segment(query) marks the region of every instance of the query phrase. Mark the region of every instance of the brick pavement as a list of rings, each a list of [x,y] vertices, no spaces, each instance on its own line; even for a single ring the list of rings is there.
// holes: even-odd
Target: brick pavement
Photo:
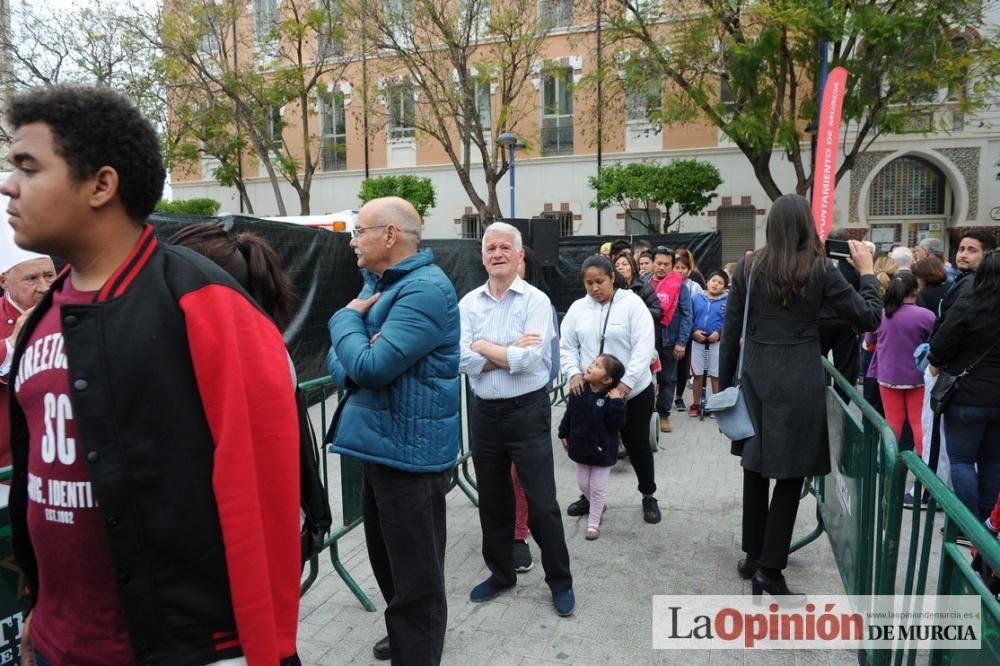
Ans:
[[[448,497],[448,543],[446,566],[449,618],[443,663],[459,666],[486,664],[672,664],[713,665],[759,664],[844,665],[857,663],[854,653],[842,651],[652,651],[651,598],[653,594],[749,594],[749,582],[739,578],[734,569],[739,556],[741,473],[739,465],[713,422],[674,415],[674,433],[661,435],[660,451],[654,454],[662,523],[650,526],[643,522],[634,473],[626,460],[612,470],[607,511],[598,541],[584,541],[585,519],[565,517],[565,506],[579,495],[574,466],[553,437],[558,490],[575,582],[576,615],[560,619],[553,610],[536,547],[531,543],[536,567],[519,577],[516,589],[482,605],[467,600],[472,586],[488,576],[480,555],[481,535],[476,509],[457,488]],[[332,569],[329,559],[321,560],[319,579],[301,600],[299,651],[305,665],[374,664],[372,645],[386,634],[382,613],[385,608],[368,564],[362,531],[357,528],[340,542],[341,559],[376,605],[377,613],[366,612]],[[791,557],[786,574],[792,587],[828,595],[844,592],[825,536]],[[800,508],[795,539],[815,527],[815,503],[808,497]],[[339,519],[339,489],[332,487],[335,520]],[[332,477],[336,478],[336,456],[330,456]],[[553,425],[561,417],[562,407],[553,410]]]

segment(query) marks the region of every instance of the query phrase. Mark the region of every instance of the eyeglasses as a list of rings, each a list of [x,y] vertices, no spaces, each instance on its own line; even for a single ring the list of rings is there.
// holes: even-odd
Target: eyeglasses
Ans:
[[[353,238],[358,238],[365,232],[372,229],[384,228],[391,225],[387,224],[380,224],[366,227],[355,227],[351,232]]]

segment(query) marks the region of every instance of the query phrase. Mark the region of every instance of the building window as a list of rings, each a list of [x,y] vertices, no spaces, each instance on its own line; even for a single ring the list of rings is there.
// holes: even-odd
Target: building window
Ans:
[[[322,12],[322,20],[318,35],[317,56],[321,60],[343,56],[345,52],[342,29],[343,13],[340,4],[335,0],[317,0],[316,5],[317,10]]]
[[[412,0],[384,0],[384,5],[386,24],[391,28],[392,38],[399,46],[413,46],[413,5]]]
[[[571,88],[572,68],[554,68],[545,73],[542,86],[543,101],[541,134],[543,155],[567,155],[573,153],[573,93]]]
[[[462,239],[481,239],[483,231],[480,214],[467,214],[462,217]]]
[[[539,218],[546,219],[557,220],[559,227],[559,233],[560,237],[569,237],[573,236],[574,230],[574,217],[572,212],[566,211],[548,211],[541,214]]]
[[[389,119],[388,140],[395,141],[413,140],[415,136],[415,107],[412,84],[400,84],[390,87],[387,97]]]
[[[491,86],[489,82],[475,82],[473,91],[475,106],[477,111],[481,128],[484,135],[488,135],[491,131],[492,127],[491,118]]]
[[[278,0],[254,0],[254,24],[255,36],[258,47],[260,48],[270,44],[275,36],[274,31],[278,22]]]
[[[625,233],[628,235],[636,235],[655,234],[660,233],[662,220],[662,211],[657,207],[651,207],[647,208],[631,208],[626,210],[625,215]]]
[[[539,4],[539,13],[540,21],[545,29],[564,28],[570,27],[573,23],[573,2],[564,0],[541,0]]]
[[[267,128],[268,147],[273,150],[279,152],[283,149],[283,139],[282,135],[283,129],[283,121],[280,107],[270,107],[268,111],[268,118],[269,122]]]
[[[868,215],[875,217],[903,217],[923,215],[943,216],[945,212],[945,193],[946,181],[942,172],[925,160],[914,157],[903,157],[892,161],[875,177],[870,190],[868,205]]]
[[[327,171],[336,171],[346,169],[347,146],[346,141],[346,115],[342,93],[334,92],[323,99],[321,122],[322,141],[321,154],[322,170]]]
[[[641,83],[630,86],[626,94],[626,121],[633,124],[652,124],[651,119],[659,117],[662,111],[662,81],[657,77]]]
[[[490,0],[460,0],[459,11],[459,24],[460,30],[464,34],[465,28],[468,27],[470,41],[476,41],[489,35],[491,14]]]
[[[717,209],[716,223],[721,242],[721,259],[722,263],[735,262],[742,258],[747,250],[755,249],[756,210],[754,206],[722,206]]]
[[[200,34],[198,49],[199,53],[208,56],[217,56],[221,51],[221,46],[219,38],[218,23],[219,16],[212,14],[212,8],[207,8],[201,19]]]

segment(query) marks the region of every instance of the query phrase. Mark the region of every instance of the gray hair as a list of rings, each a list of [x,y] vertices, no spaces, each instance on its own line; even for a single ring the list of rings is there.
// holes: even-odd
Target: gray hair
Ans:
[[[943,259],[944,255],[944,246],[942,240],[937,238],[930,237],[922,240],[917,245],[927,252],[934,255],[940,259]]]
[[[890,251],[889,256],[897,265],[899,269],[908,271],[913,262],[913,253],[908,247],[902,246],[898,246]]]
[[[839,227],[831,230],[828,235],[828,239],[835,240],[850,240],[850,235],[847,229]]]
[[[520,231],[512,225],[502,222],[494,222],[487,227],[484,231],[482,241],[482,251],[485,252],[487,239],[489,236],[499,234],[512,236],[514,240],[514,248],[517,252],[522,249],[523,245],[522,237]]]

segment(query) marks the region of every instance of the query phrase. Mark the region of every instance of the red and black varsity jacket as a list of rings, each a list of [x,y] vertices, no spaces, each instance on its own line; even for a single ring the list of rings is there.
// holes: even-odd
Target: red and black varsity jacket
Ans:
[[[148,224],[132,253],[88,305],[63,306],[61,316],[73,411],[93,488],[103,516],[129,636],[138,664],[199,664],[244,655],[251,666],[298,662],[295,643],[299,592],[299,509],[298,426],[292,382],[282,337],[270,320],[222,269],[189,249],[160,245]],[[14,466],[10,504],[14,552],[32,590],[38,590],[37,570],[26,520],[28,436],[24,415],[12,390],[10,415]],[[13,361],[12,376],[16,376],[25,342],[52,301],[50,291],[27,322]],[[57,278],[53,291],[69,276],[68,268]]]

